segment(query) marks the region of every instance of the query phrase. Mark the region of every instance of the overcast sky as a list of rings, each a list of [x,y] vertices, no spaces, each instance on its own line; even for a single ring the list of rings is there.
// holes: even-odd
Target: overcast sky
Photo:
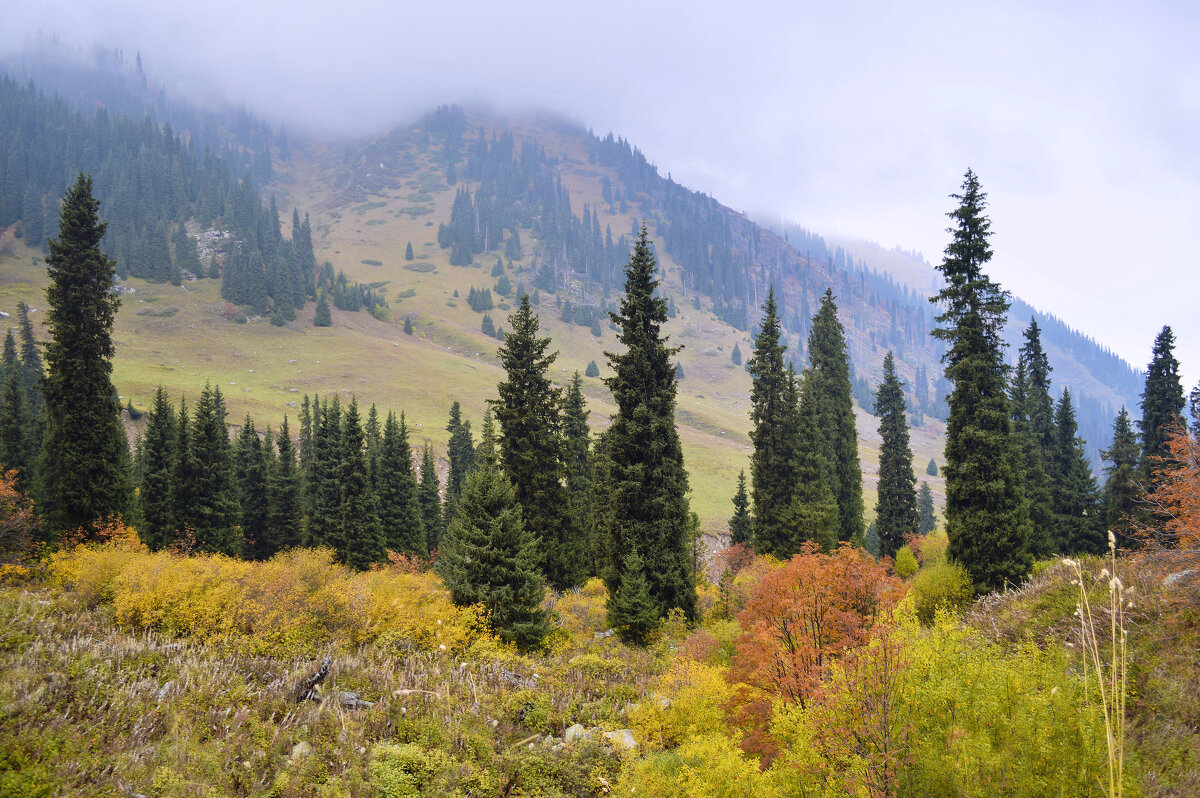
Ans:
[[[561,112],[602,133],[612,130],[640,147],[662,172],[739,210],[791,219],[818,232],[849,234],[922,252],[936,263],[947,240],[945,213],[968,165],[990,195],[994,256],[991,275],[1004,286],[1106,344],[1137,366],[1145,367],[1154,336],[1164,323],[1173,326],[1187,391],[1200,376],[1200,55],[1200,3],[946,2],[562,2],[243,2],[165,3],[153,0],[9,0],[0,11],[0,46],[11,50],[39,29],[85,47],[96,41],[143,55],[148,72],[250,104],[263,117],[323,135],[378,132],[445,102],[486,102],[502,110],[546,109]]]

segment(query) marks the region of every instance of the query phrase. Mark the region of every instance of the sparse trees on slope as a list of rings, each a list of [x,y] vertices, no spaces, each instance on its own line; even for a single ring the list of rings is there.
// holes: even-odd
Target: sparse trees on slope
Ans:
[[[64,196],[60,213],[58,238],[49,242],[50,253],[46,260],[49,275],[47,323],[52,338],[46,350],[48,372],[44,381],[47,421],[39,468],[41,505],[46,527],[52,534],[78,528],[94,533],[99,522],[125,512],[129,502],[128,449],[111,376],[114,350],[111,332],[119,299],[109,291],[115,274],[115,263],[98,248],[106,227],[98,218],[99,201],[93,198],[91,178],[81,174]]]
[[[611,598],[617,595],[626,577],[625,557],[635,546],[642,557],[650,593],[662,614],[679,607],[690,620],[696,616],[696,594],[687,539],[687,475],[674,418],[676,383],[670,358],[677,350],[667,346],[662,327],[666,320],[666,301],[656,296],[656,262],[650,250],[644,223],[626,270],[625,294],[618,313],[610,315],[620,329],[618,340],[627,348],[623,354],[607,353],[614,375],[606,379],[619,411],[601,437],[598,476],[599,530],[604,557],[603,574]]]
[[[854,414],[848,355],[843,326],[838,318],[837,309],[831,289],[827,289],[813,322],[808,342],[810,372],[807,379],[814,381],[817,399],[817,430],[833,473],[832,488],[837,502],[839,517],[838,539],[859,546],[863,545],[865,526],[863,515],[862,479]]]
[[[509,317],[511,329],[498,353],[507,378],[498,385],[499,398],[491,403],[496,421],[500,428],[499,451],[502,470],[514,487],[526,530],[539,541],[544,572],[550,584],[559,590],[580,584],[586,575],[588,554],[587,542],[575,525],[575,518],[570,512],[563,482],[565,453],[561,409],[561,392],[550,380],[548,370],[558,353],[547,354],[551,339],[538,337],[539,323],[525,294],[518,310]]]
[[[880,556],[894,557],[896,551],[903,545],[906,536],[916,534],[919,528],[919,516],[916,504],[916,492],[902,384],[896,375],[893,356],[890,350],[885,357],[883,367],[883,381],[878,390],[875,410],[880,419],[879,430],[882,442],[880,452],[878,495],[876,510],[876,527],[880,542],[879,551]]]
[[[947,491],[946,530],[950,540],[948,554],[968,569],[977,592],[993,591],[1023,580],[1031,570],[1028,511],[1021,481],[1021,454],[1011,435],[1011,410],[1006,392],[1001,333],[1009,305],[1008,294],[982,272],[992,253],[988,242],[990,222],[984,214],[986,198],[973,171],[967,170],[961,194],[952,195],[960,204],[949,215],[955,224],[948,230],[952,236],[939,269],[947,285],[933,300],[943,306],[933,335],[946,343],[946,377],[954,386],[950,396],[944,471]]]

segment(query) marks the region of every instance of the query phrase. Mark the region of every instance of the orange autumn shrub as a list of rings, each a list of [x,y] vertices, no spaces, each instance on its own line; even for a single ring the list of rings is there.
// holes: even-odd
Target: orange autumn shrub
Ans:
[[[737,640],[731,677],[793,702],[805,703],[817,695],[825,667],[845,652],[865,643],[876,620],[892,608],[904,592],[898,580],[866,553],[846,544],[830,555],[822,554],[816,544],[806,543],[801,553],[762,577],[738,619],[744,633]]]
[[[1159,486],[1147,497],[1160,522],[1155,529],[1147,530],[1143,537],[1149,545],[1176,575],[1176,584],[1183,588],[1172,592],[1177,599],[1200,603],[1200,579],[1196,575],[1200,570],[1200,440],[1183,427],[1177,427],[1169,436],[1166,443],[1170,454],[1159,459]]]
[[[40,523],[34,511],[33,501],[18,490],[18,472],[14,470],[0,471],[0,563],[9,564],[24,561],[32,554],[36,543],[35,535]]]

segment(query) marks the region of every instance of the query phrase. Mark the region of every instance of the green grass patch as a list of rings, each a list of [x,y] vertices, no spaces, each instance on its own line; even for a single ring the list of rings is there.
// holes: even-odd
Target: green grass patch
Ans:
[[[403,290],[397,293],[395,298],[398,300],[410,298],[414,297],[416,294],[416,289],[411,288]]]
[[[168,318],[174,316],[179,312],[179,308],[174,306],[168,306],[160,308],[145,308],[138,311],[137,316],[156,318]]]
[[[385,220],[381,219],[369,219],[363,224],[366,226],[374,226],[381,225],[385,224]]]
[[[372,210],[384,207],[387,205],[387,201],[371,201],[353,207],[350,209],[359,214]]]
[[[429,263],[421,262],[423,263],[411,263],[404,266],[406,270],[419,273],[429,273],[436,270],[436,265]]]
[[[371,266],[378,267],[383,265],[382,261],[377,260],[373,259],[364,259],[359,262],[365,265]]]

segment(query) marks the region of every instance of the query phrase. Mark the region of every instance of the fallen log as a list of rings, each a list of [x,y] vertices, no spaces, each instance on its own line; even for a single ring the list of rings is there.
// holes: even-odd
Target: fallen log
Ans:
[[[318,691],[319,686],[328,675],[332,664],[332,656],[326,656],[317,672],[303,680],[297,687],[295,691],[295,698],[297,702],[309,700],[320,702],[321,698]]]

